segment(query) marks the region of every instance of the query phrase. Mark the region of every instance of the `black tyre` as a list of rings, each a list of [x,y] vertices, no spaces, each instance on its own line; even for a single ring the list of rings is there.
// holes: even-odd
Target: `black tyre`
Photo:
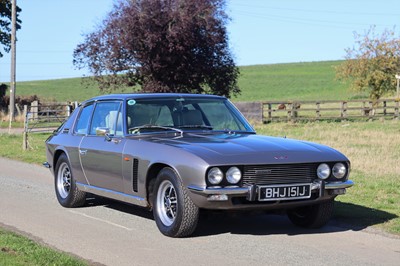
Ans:
[[[188,236],[193,233],[197,225],[199,217],[199,209],[192,201],[188,195],[180,179],[173,169],[167,167],[162,169],[158,175],[155,183],[153,197],[153,214],[158,228],[162,234],[172,237],[183,237]]]
[[[57,198],[60,204],[65,207],[79,207],[84,205],[86,200],[86,193],[78,189],[76,185],[75,180],[72,174],[70,164],[66,155],[62,154],[57,161],[55,170],[54,174],[55,180],[55,190]]]
[[[288,217],[292,223],[298,226],[306,228],[320,228],[327,224],[331,217],[333,212],[334,204],[334,200],[330,200],[316,205],[306,206],[293,209],[287,211]]]

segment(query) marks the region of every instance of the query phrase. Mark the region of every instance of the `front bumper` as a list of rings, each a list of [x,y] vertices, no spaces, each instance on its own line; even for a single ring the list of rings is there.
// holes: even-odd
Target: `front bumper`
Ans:
[[[354,185],[354,181],[349,180],[342,182],[336,182],[314,181],[311,185],[311,191],[316,196],[311,199],[301,200],[296,200],[296,199],[288,201],[278,200],[274,202],[260,202],[256,199],[259,192],[257,184],[245,187],[227,187],[219,188],[201,187],[193,185],[188,186],[189,191],[192,192],[195,204],[202,208],[213,209],[238,209],[250,207],[265,208],[263,207],[282,206],[286,205],[288,206],[293,205],[297,202],[303,205],[307,205],[311,202],[321,201],[333,198],[339,195],[345,194],[346,189]],[[245,204],[235,204],[233,199],[241,198],[245,200]]]

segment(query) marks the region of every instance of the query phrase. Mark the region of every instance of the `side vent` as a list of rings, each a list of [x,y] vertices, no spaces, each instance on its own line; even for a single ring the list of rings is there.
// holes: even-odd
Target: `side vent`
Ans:
[[[134,192],[138,192],[138,159],[133,159],[133,163],[132,180],[132,187]]]

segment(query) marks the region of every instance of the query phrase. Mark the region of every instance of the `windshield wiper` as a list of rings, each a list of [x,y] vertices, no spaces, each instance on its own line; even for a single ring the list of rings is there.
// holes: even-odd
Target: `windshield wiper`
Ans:
[[[149,125],[141,125],[143,126],[138,126],[130,128],[127,130],[132,134],[137,134],[141,132],[142,130],[149,129],[161,129],[167,131],[167,130],[171,130],[180,133],[182,136],[183,132],[183,131],[179,129],[172,127],[167,126]]]
[[[202,125],[181,125],[183,126],[179,126],[179,128],[187,129],[190,128],[188,129],[193,128],[197,128],[211,130],[214,128],[212,126]]]

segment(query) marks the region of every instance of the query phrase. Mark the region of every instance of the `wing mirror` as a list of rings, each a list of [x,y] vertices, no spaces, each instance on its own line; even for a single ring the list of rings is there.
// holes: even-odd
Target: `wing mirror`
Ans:
[[[105,136],[105,137],[107,141],[111,141],[112,139],[112,135],[110,135],[110,129],[108,128],[102,127],[98,127],[100,128],[96,128],[96,136]]]

